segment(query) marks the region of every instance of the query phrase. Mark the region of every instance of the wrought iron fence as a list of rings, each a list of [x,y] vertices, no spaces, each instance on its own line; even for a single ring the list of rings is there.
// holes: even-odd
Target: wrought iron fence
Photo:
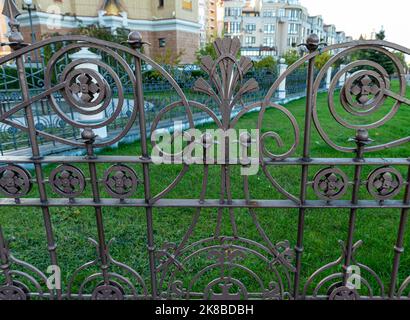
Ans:
[[[150,68],[144,63],[145,67],[142,72],[144,97],[147,115],[150,122],[155,118],[155,113],[164,108],[175,98],[172,86],[159,72]],[[58,49],[65,46],[69,43],[63,40],[61,44],[51,44],[37,50],[36,54],[27,55],[25,61],[25,68],[30,95],[35,95],[44,89],[44,74],[51,56],[56,53]],[[67,127],[50,106],[43,100],[33,103],[33,114],[35,118],[35,126],[64,138],[79,139],[79,130],[73,130]],[[12,61],[10,63],[0,66],[0,106],[2,112],[6,112],[22,101],[16,64]],[[133,88],[120,64],[114,60],[108,54],[97,49],[92,49],[92,53],[112,68],[122,82],[124,91],[126,108],[108,128],[109,134],[113,134],[122,126],[129,114],[130,109],[133,104]],[[207,103],[206,98],[192,91],[192,88],[197,79],[208,76],[202,71],[180,69],[176,67],[162,66],[172,77],[190,100],[195,100],[202,103]],[[30,144],[28,137],[7,124],[0,124],[0,154],[4,155],[14,151],[25,149],[29,152]],[[272,84],[279,74],[279,65],[277,70],[266,69],[250,70],[249,74],[245,75],[246,79],[254,78],[259,83],[259,90],[244,97],[248,103],[263,99]],[[280,98],[277,93],[272,99],[279,102],[285,97],[289,99],[305,96],[306,90],[306,66],[300,68],[287,78],[285,95]],[[59,80],[66,66],[74,59],[70,54],[65,54],[52,70],[54,80]],[[198,110],[195,114],[195,123],[201,123],[213,121],[206,114]],[[184,116],[183,110],[179,114],[175,113],[169,123],[164,123],[163,127],[168,127],[173,121]],[[101,70],[103,77],[111,84],[113,80],[110,74],[104,70]],[[21,116],[14,119],[16,122],[23,123],[25,118]],[[66,104],[63,96],[58,96],[59,104]],[[320,90],[324,90],[326,86],[326,79],[323,79]],[[78,114],[68,108],[67,111],[75,118]],[[130,135],[136,137],[135,133],[138,129],[138,123]],[[132,61],[125,54],[126,61],[132,66]],[[112,112],[114,101],[111,106],[105,113]],[[40,140],[41,146],[50,142]],[[117,97],[116,88],[112,93]]]
[[[58,37],[30,45],[25,45],[19,35],[11,2],[7,2],[13,31],[9,41],[14,53],[0,59],[0,64],[15,62],[18,72],[19,99],[0,114],[0,122],[25,135],[30,142],[31,156],[0,156],[0,205],[1,209],[35,207],[42,211],[50,264],[62,269],[52,221],[53,210],[59,207],[93,208],[96,218],[97,240],[91,240],[97,249],[95,260],[78,266],[77,270],[63,270],[71,276],[62,288],[50,286],[45,271],[17,258],[18,253],[10,249],[4,226],[0,226],[0,256],[1,272],[0,299],[353,299],[409,299],[410,277],[399,283],[400,258],[403,253],[410,198],[410,174],[404,177],[399,168],[410,168],[408,155],[391,159],[383,157],[383,150],[408,144],[410,137],[401,135],[392,141],[372,141],[372,132],[393,120],[400,108],[410,104],[406,94],[406,83],[403,66],[389,48],[410,54],[409,49],[383,41],[359,41],[318,49],[318,38],[312,34],[307,41],[308,54],[291,66],[273,82],[263,99],[245,105],[233,116],[243,97],[259,89],[257,81],[244,76],[252,69],[252,62],[247,58],[235,59],[240,47],[239,39],[219,39],[214,43],[219,59],[203,58],[201,67],[208,77],[196,80],[191,90],[208,96],[206,100],[190,100],[169,73],[139,51],[142,43],[137,32],[130,34],[129,47],[80,36]],[[145,138],[159,127],[162,121],[181,117],[181,110],[191,130],[195,127],[195,109],[212,118],[216,126],[224,131],[235,127],[246,112],[257,111],[259,120],[255,128],[262,132],[256,143],[262,147],[255,157],[248,156],[255,142],[249,134],[239,136],[241,157],[232,159],[226,149],[223,162],[187,163],[183,157],[182,169],[172,183],[166,186],[150,177],[155,160],[150,156],[150,148],[157,148],[153,142],[151,147]],[[380,210],[395,209],[401,212],[389,286],[385,286],[379,275],[369,266],[362,264],[356,254],[361,242],[354,243],[357,212],[371,208]],[[340,258],[321,267],[306,279],[300,278],[303,268],[305,224],[306,213],[326,209],[332,211],[340,208],[350,210],[347,235]],[[116,260],[111,251],[111,242],[107,241],[103,212],[111,208],[145,209],[146,223],[147,263],[143,266]],[[318,110],[317,96],[330,67],[348,54],[361,50],[373,50],[390,58],[397,69],[399,88],[395,90],[385,69],[374,61],[358,60],[345,66],[333,76],[328,93],[328,118],[341,127],[341,134],[352,133],[340,141],[331,134],[338,130],[324,126]],[[192,223],[178,243],[155,247],[153,217],[162,208],[173,208],[176,214],[187,207],[194,210]],[[305,112],[303,124],[299,123],[290,110],[274,102],[273,98],[284,80],[307,63]],[[274,244],[258,219],[261,209],[297,209],[299,218],[296,243],[284,240]],[[168,81],[173,94],[160,111],[150,111],[144,100],[144,88],[141,68],[143,60]],[[255,163],[262,167],[264,182],[281,194],[266,201],[252,195],[250,176],[243,175],[240,181],[244,197],[236,200],[232,190],[234,168],[246,168]],[[49,58],[44,74],[44,87],[37,91],[31,91],[23,59],[50,46],[59,47]],[[116,144],[133,129],[136,122],[140,137],[140,150],[134,154],[115,156],[97,156],[95,149]],[[169,196],[193,166],[200,166],[202,190],[196,199],[177,199]],[[279,154],[274,147],[283,145],[282,136],[271,127],[263,126],[269,110],[280,112],[290,122],[291,130],[286,135],[292,139],[287,150]],[[120,75],[105,61],[81,59],[57,67],[68,55],[85,47],[109,55],[122,69]],[[280,184],[270,168],[290,167],[301,170],[299,192],[293,195]],[[43,140],[84,149],[86,156],[42,156],[40,146]],[[60,121],[75,134],[64,136],[37,124],[35,110],[44,105],[52,112],[50,121]],[[193,236],[204,210],[214,210],[217,221],[215,233],[206,238],[196,240]],[[341,154],[340,158],[321,158],[311,153],[311,135],[314,127],[327,145]],[[258,233],[259,239],[249,239],[239,234],[236,213],[239,209],[246,210]],[[220,199],[209,199],[207,191],[213,181],[209,173],[215,166],[220,172]],[[315,72],[314,64],[317,56],[326,51],[336,52],[322,69]],[[200,139],[204,157],[208,156],[215,141],[205,133]],[[95,132],[107,126],[116,126],[116,134],[102,140],[97,137]],[[350,283],[351,269],[359,266],[361,273],[355,275],[364,288],[360,291]],[[349,75],[341,89],[340,100],[335,102],[336,88],[345,74]],[[230,234],[222,226],[225,214],[229,217]],[[110,166],[101,177],[96,168],[105,164]],[[164,188],[157,194],[153,193],[153,184],[159,184]],[[43,166],[52,164],[54,168],[47,177]],[[149,279],[141,276],[142,268],[149,268]],[[364,176],[364,168],[375,168],[368,177]],[[136,190],[141,184],[144,195],[136,196]],[[31,173],[23,167],[31,163],[35,170]],[[345,172],[353,167],[354,173],[351,177]],[[382,157],[369,157],[375,151]],[[131,96],[133,103],[127,103],[127,96]],[[175,161],[178,154],[168,154]],[[79,165],[87,166],[87,170],[80,170]],[[104,111],[103,118],[94,117]],[[359,123],[356,118],[370,121]],[[125,90],[123,82],[131,85]],[[383,108],[391,102],[392,108]],[[98,71],[90,65],[98,65]]]

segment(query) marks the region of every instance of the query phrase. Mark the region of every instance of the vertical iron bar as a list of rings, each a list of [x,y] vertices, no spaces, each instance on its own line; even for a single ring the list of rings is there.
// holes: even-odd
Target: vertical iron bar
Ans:
[[[36,178],[40,196],[40,199],[42,203],[42,210],[49,252],[52,265],[58,265],[58,262],[56,253],[57,245],[55,242],[50,213],[49,211],[47,194],[44,179],[42,167],[41,163],[37,162],[41,157],[36,135],[36,131],[33,113],[30,105],[25,108],[25,116],[29,133],[29,138],[32,151],[32,160],[36,161],[34,164],[36,174]],[[19,56],[16,60],[18,75],[20,83],[22,95],[22,100],[26,101],[30,99],[28,86],[24,66],[23,57]],[[56,289],[57,299],[61,299],[61,289]],[[51,296],[52,300],[53,296]]]
[[[147,232],[147,245],[149,257],[151,284],[152,296],[153,300],[156,300],[158,296],[157,287],[155,252],[156,250],[154,241],[153,218],[153,210],[151,205],[151,201],[150,170],[148,163],[144,162],[143,165],[143,176],[145,201],[148,205],[146,208]],[[136,91],[136,96],[135,107],[138,108],[139,114],[140,140],[141,145],[142,159],[150,159],[147,142],[147,134],[145,114],[144,96],[142,74],[142,60],[136,56],[134,57],[135,65]],[[142,47],[143,44],[141,36],[138,32],[132,32],[129,36],[128,42],[132,48],[139,51]]]
[[[11,285],[13,284],[12,275],[11,277],[9,270],[10,272],[9,266],[10,268],[9,261],[9,251],[6,240],[3,233],[2,227],[0,225],[0,269],[3,273],[6,281],[5,280],[6,285]]]
[[[93,199],[96,204],[94,207],[95,209],[97,229],[98,236],[99,252],[100,257],[101,261],[101,268],[105,284],[107,285],[109,283],[108,270],[107,247],[106,243],[104,226],[102,212],[102,206],[97,204],[101,203],[100,202],[100,194],[99,190],[97,169],[95,163],[90,161],[88,165],[89,169]],[[85,129],[82,134],[83,139],[86,140],[87,152],[87,157],[89,160],[96,159],[96,155],[94,153],[94,149],[93,145],[95,137],[96,137],[93,131],[88,129]]]
[[[302,165],[301,186],[300,198],[301,204],[305,204],[307,194],[307,190],[309,167],[308,163],[310,160],[310,151],[311,129],[312,123],[313,97],[314,75],[315,56],[309,60],[307,79],[306,106],[304,138],[303,153],[303,160],[307,163]],[[304,250],[303,245],[305,222],[305,216],[306,210],[303,208],[299,209],[297,244],[295,248],[296,258],[296,271],[294,281],[294,299],[298,301],[299,295],[300,276],[302,255]],[[316,51],[318,47],[319,41],[318,37],[313,34],[307,40],[307,47],[311,53],[312,52]]]
[[[357,145],[356,154],[356,160],[359,164],[355,166],[354,180],[352,196],[352,205],[357,205],[359,198],[359,194],[361,183],[361,176],[363,167],[360,163],[364,161],[364,148],[366,144],[370,143],[369,136],[367,130],[359,129],[357,132],[355,139]],[[349,221],[348,234],[345,252],[345,259],[344,263],[342,267],[343,271],[343,285],[346,286],[348,279],[348,270],[350,266],[353,254],[354,238],[355,226],[356,228],[357,209],[353,207],[350,211]]]
[[[391,276],[391,280],[389,292],[389,298],[393,299],[395,294],[398,274],[400,264],[400,260],[401,256],[404,252],[404,238],[406,227],[407,226],[409,209],[402,209],[401,214],[399,227],[397,239],[396,244],[394,248],[395,253],[394,258],[393,267]],[[410,202],[410,166],[408,172],[407,184],[404,199],[404,205],[408,205]]]

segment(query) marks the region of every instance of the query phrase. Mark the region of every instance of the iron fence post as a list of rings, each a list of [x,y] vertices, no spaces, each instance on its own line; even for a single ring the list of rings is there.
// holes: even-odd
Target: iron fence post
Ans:
[[[152,297],[155,301],[158,297],[157,287],[156,266],[155,253],[156,251],[154,239],[153,216],[153,210],[151,204],[151,198],[152,198],[150,182],[150,170],[148,162],[144,162],[142,165],[143,169],[143,177],[145,201],[148,205],[146,208],[147,230],[147,246],[149,257]],[[137,99],[135,102],[135,106],[138,110],[139,119],[140,137],[142,156],[142,160],[149,160],[150,158],[147,143],[147,132],[145,114],[145,107],[143,86],[142,79],[142,64],[141,59],[137,56],[134,57],[135,65],[136,91]],[[141,36],[138,32],[130,32],[128,39],[128,43],[130,47],[137,51],[141,50],[144,43]]]
[[[311,137],[313,104],[316,103],[313,99],[314,73],[315,60],[315,56],[310,59],[308,64],[307,79],[306,104],[304,133],[303,158],[304,163],[302,166],[301,187],[300,198],[301,204],[305,204],[307,196],[307,189],[310,157],[310,143]],[[299,293],[300,279],[302,255],[304,250],[303,245],[305,222],[305,218],[306,210],[302,207],[299,211],[299,217],[297,239],[297,244],[295,248],[296,256],[296,270],[294,282],[294,299],[299,300]],[[306,46],[310,53],[314,52],[318,49],[319,43],[319,37],[313,33],[307,40]]]
[[[36,134],[36,128],[34,120],[34,116],[30,104],[24,108],[25,112],[25,117],[27,124],[29,134],[29,138],[32,152],[32,159],[34,163],[36,178],[42,204],[41,208],[43,213],[44,224],[47,238],[48,248],[52,265],[58,265],[57,255],[56,253],[57,245],[55,241],[50,212],[48,205],[48,200],[41,161],[41,156]],[[16,57],[17,70],[22,94],[22,101],[24,102],[30,100],[30,97],[24,65],[23,56]],[[20,32],[19,25],[17,22],[13,22],[16,16],[21,15],[17,10],[11,18],[10,23],[14,31],[9,38],[12,50],[16,50],[24,46],[23,42],[23,38]],[[57,299],[61,299],[61,289],[56,289]],[[52,294],[50,298],[54,298]]]

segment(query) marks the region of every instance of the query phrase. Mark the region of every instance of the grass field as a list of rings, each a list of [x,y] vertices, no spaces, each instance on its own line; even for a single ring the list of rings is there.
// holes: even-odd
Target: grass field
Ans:
[[[400,210],[386,209],[382,210],[359,210],[354,240],[363,240],[363,246],[357,250],[357,260],[373,269],[381,278],[388,289],[400,214]],[[97,238],[94,208],[51,208],[53,226],[58,247],[57,251],[64,284],[76,268],[96,257],[95,249],[86,238]],[[322,210],[307,210],[302,271],[302,285],[313,272],[322,266],[337,259],[342,253],[337,240],[346,240],[348,228],[349,209]],[[143,278],[149,288],[149,264],[146,246],[147,240],[145,210],[134,208],[104,208],[106,239],[116,238],[110,252],[114,258],[134,268]],[[10,247],[15,256],[32,264],[45,272],[49,261],[41,211],[37,209],[1,207],[0,223],[7,238],[12,240]],[[187,230],[195,209],[154,209],[154,236],[156,247],[161,248],[166,242],[179,243]],[[292,248],[296,245],[298,218],[298,209],[258,209],[257,213],[260,222],[273,243],[289,240]],[[393,120],[380,128],[370,131],[370,137],[379,143],[395,140],[409,135],[410,108],[403,105]],[[318,99],[319,116],[323,127],[338,144],[354,146],[348,139],[354,137],[354,131],[341,128],[329,114],[327,106],[327,94],[320,93]],[[281,135],[286,147],[279,149],[272,144],[271,148],[279,153],[289,147],[293,140],[290,123],[278,110],[269,110],[265,116],[263,131],[274,131]],[[202,168],[193,166],[175,190],[166,197],[172,198],[198,199],[201,190]],[[270,169],[272,174],[285,189],[294,194],[299,195],[301,168],[292,166],[276,166]],[[181,166],[151,166],[151,183],[154,195],[170,184],[180,171]],[[272,186],[261,170],[258,175],[250,177],[250,191],[253,199],[284,199]],[[188,243],[212,236],[215,230],[217,214],[216,210],[203,210],[192,238]],[[235,215],[241,237],[263,243],[247,210],[237,209]],[[327,146],[314,129],[312,134],[311,157],[345,158],[353,155],[338,152]],[[220,169],[215,167],[211,168],[207,199],[219,199]],[[373,154],[366,157],[406,158],[410,156],[409,148],[408,144]],[[100,153],[108,155],[140,155],[139,143],[122,145],[117,149],[106,149]],[[303,135],[304,109],[305,99],[300,99],[285,106],[295,115]],[[233,199],[243,199],[244,195],[241,176],[237,167],[232,173]],[[250,260],[243,263],[263,277],[268,282],[271,275],[266,265]],[[410,275],[410,253],[405,252],[402,257],[399,279],[399,284]],[[251,129],[256,127],[257,114],[246,114],[236,127]],[[390,109],[393,103],[389,98],[380,110],[365,119],[370,121],[382,118]],[[197,271],[210,263],[209,257],[203,257],[191,266]],[[228,236],[232,234],[227,212],[223,220],[222,233]],[[195,285],[201,287],[219,276],[213,271]],[[91,267],[76,280],[76,285],[98,269]],[[241,280],[249,287],[255,286],[251,278],[243,275]],[[360,199],[371,199],[363,185],[360,192]],[[308,175],[311,181],[320,167],[311,167]],[[345,166],[344,170],[353,180],[353,168]],[[108,165],[99,165],[98,170],[101,178]],[[188,281],[194,273],[181,273],[182,279]],[[135,197],[143,198],[143,187],[140,186]],[[375,168],[364,169],[363,180]],[[406,248],[410,243],[410,237],[408,231],[405,238]],[[134,166],[140,178],[142,178],[142,168]],[[398,167],[405,178],[408,168]],[[317,199],[312,191],[309,187],[309,199]],[[83,197],[91,197],[89,185]],[[301,157],[300,145],[294,157]],[[53,169],[48,165],[45,169],[46,175]],[[87,173],[87,167],[79,164],[83,171]],[[351,189],[344,199],[351,198]],[[397,90],[398,84],[393,82],[393,89]],[[37,190],[33,191],[30,197],[35,197]],[[333,272],[340,272],[341,268],[335,268]],[[199,129],[214,127],[210,125]],[[381,291],[375,290],[376,296]],[[397,198],[403,197],[403,192]]]

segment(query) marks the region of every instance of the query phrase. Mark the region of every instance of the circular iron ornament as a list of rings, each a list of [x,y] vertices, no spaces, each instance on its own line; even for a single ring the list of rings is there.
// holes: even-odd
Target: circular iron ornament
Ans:
[[[1,286],[0,289],[0,301],[4,301],[23,300],[27,300],[27,296],[23,289],[15,285],[9,285],[5,286]]]
[[[98,121],[92,117],[88,120],[77,120],[68,115],[62,108],[55,95],[50,95],[49,100],[50,104],[53,109],[65,123],[78,128],[85,128],[96,129],[105,127],[113,122],[121,113],[125,101],[123,89],[120,78],[110,66],[98,60],[93,60],[92,63],[98,66],[107,76],[103,76],[101,72],[87,68],[80,68],[82,64],[87,63],[87,60],[81,59],[72,62],[64,68],[60,80],[66,84],[60,92],[70,108],[81,114],[87,116],[95,115],[106,111],[112,103],[112,93],[115,89],[118,96],[118,98],[112,111],[107,117]],[[112,76],[113,82],[110,87],[106,79],[108,75]],[[51,78],[47,76],[46,83],[46,87],[51,87]]]
[[[81,170],[73,166],[69,165],[61,165],[52,171],[50,175],[49,180],[52,190],[56,193],[64,197],[72,198],[80,196],[84,191],[86,186],[86,182],[85,177]]]
[[[9,197],[17,199],[26,196],[30,192],[32,187],[31,176],[29,172],[23,168],[19,166],[13,165],[9,165],[0,168],[0,192]]]
[[[95,289],[92,294],[92,300],[124,300],[124,294],[121,289],[118,285],[108,284],[106,285],[101,285],[96,288]]]
[[[343,286],[338,288],[337,288],[330,294],[329,299],[330,300],[359,300],[360,298],[356,290],[348,288],[349,287]]]
[[[70,102],[75,109],[83,114],[95,114],[99,113],[105,109],[105,104],[101,108],[99,105],[105,100],[107,96],[110,96],[110,88],[106,80],[97,72],[91,69],[76,69],[66,75],[66,80],[67,84],[63,93],[65,99]]]
[[[348,189],[349,180],[346,174],[341,170],[337,168],[327,168],[320,171],[315,175],[313,184],[313,188],[316,194],[320,199],[325,200],[337,200],[343,197],[346,193]]]
[[[388,81],[377,72],[369,70],[363,70],[355,73],[350,77],[347,80],[342,91],[341,99],[343,107],[349,112],[357,115],[361,115],[365,112],[374,112],[375,107],[381,106],[385,99],[384,91],[389,85]]]
[[[113,197],[119,199],[125,199],[131,197],[133,193],[135,193],[140,182],[135,171],[131,168],[125,165],[114,165],[107,170],[104,175],[104,180],[103,180],[106,191]]]
[[[403,182],[402,176],[399,171],[393,168],[385,167],[374,170],[370,175],[369,174],[367,185],[368,192],[375,198],[378,200],[385,200],[390,199],[396,196],[400,193]]]

